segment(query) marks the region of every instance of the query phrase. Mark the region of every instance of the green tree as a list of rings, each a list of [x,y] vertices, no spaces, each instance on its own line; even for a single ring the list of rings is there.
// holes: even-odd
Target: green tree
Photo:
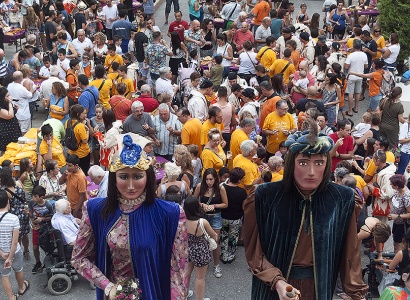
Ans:
[[[409,20],[410,4],[410,0],[379,0],[378,6],[380,13],[379,21],[382,29],[382,32],[387,41],[391,33],[395,32],[398,33],[400,46],[401,47],[399,55],[398,60],[402,62],[410,56],[410,24]]]

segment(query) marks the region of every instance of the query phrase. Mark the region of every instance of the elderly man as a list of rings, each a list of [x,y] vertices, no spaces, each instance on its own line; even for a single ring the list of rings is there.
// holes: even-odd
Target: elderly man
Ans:
[[[266,46],[266,39],[269,37],[271,37],[271,28],[270,30],[271,21],[270,17],[265,17],[262,21],[262,23],[255,32],[255,46],[258,50],[259,49],[264,46]]]
[[[99,185],[98,194],[97,192],[96,198],[103,198],[107,197],[108,187],[108,177],[109,173],[108,171],[104,171],[101,167],[97,165],[94,165],[89,168],[88,173],[89,176],[92,181],[93,182],[97,185]]]
[[[281,174],[283,170],[283,165],[284,161],[282,157],[278,156],[274,155],[276,156],[271,156],[268,161],[268,163],[269,169],[272,175],[271,183],[272,182],[274,182],[279,181],[283,179],[283,175]]]
[[[81,56],[85,53],[83,52],[89,52],[91,57],[93,57],[93,45],[91,41],[88,37],[85,36],[85,32],[82,28],[77,31],[77,38],[74,39],[72,43],[79,57],[83,57]]]
[[[295,132],[297,128],[294,120],[291,114],[287,113],[289,108],[286,100],[280,99],[276,104],[276,110],[268,115],[265,120],[262,130],[262,133],[267,136],[267,143],[266,147],[267,153],[267,159],[274,155],[279,150],[279,146],[281,142],[286,140],[289,135]]]
[[[210,97],[213,93],[213,83],[209,80],[205,79],[199,86],[199,90],[192,90],[190,96],[188,97],[189,101],[187,107],[191,114],[192,118],[198,118],[201,122],[205,121],[208,115],[208,103],[205,96],[209,95]]]
[[[221,133],[224,127],[222,116],[222,111],[220,107],[216,106],[212,106],[209,110],[208,115],[208,119],[202,124],[201,133],[201,145],[204,146],[208,141],[208,133],[210,129],[217,128]]]
[[[7,89],[11,98],[18,100],[17,104],[18,108],[17,112],[15,115],[19,123],[22,135],[28,132],[31,127],[31,116],[29,108],[29,101],[32,97],[33,93],[37,90],[37,86],[34,84],[29,92],[22,84],[23,79],[23,75],[21,71],[17,71],[13,73],[13,82],[8,85]]]
[[[238,16],[238,19],[235,21],[239,30],[240,29],[242,28],[242,23],[247,21],[246,20],[248,15],[246,12],[242,11],[241,11]]]
[[[176,115],[179,121],[183,124],[181,132],[181,143],[186,146],[191,145],[197,145],[198,149],[199,157],[200,157],[202,151],[201,142],[201,134],[202,124],[200,120],[196,118],[192,118],[189,111],[186,107],[182,107],[177,111]]]
[[[172,99],[178,90],[179,88],[177,84],[173,85],[171,81],[172,75],[171,68],[167,67],[163,67],[159,69],[159,73],[160,77],[156,82],[156,93],[157,95],[162,94],[170,94]]]
[[[156,141],[157,139],[155,135],[155,129],[151,117],[149,113],[144,112],[144,108],[143,103],[137,100],[132,103],[131,108],[132,114],[127,117],[123,124],[123,132],[126,133],[131,132],[140,135],[144,137],[149,136]]]
[[[55,209],[56,211],[51,220],[51,223],[53,227],[61,232],[64,240],[64,244],[69,245],[74,245],[79,229],[80,219],[75,218],[71,213],[71,209],[70,202],[65,199],[59,199],[55,204]]]
[[[185,43],[189,53],[193,50],[198,49],[198,46],[201,46],[203,42],[205,42],[201,35],[200,28],[200,23],[198,20],[194,20],[190,22],[190,27],[189,29],[184,31],[184,35]]]
[[[252,161],[253,156],[256,154],[257,144],[252,140],[247,139],[240,144],[241,154],[237,155],[233,160],[233,167],[239,167],[245,171],[245,176],[239,185],[240,187],[245,188],[249,192],[253,185],[262,183],[261,174],[257,165],[257,164]]]
[[[181,123],[175,115],[170,113],[169,106],[165,103],[161,103],[158,108],[159,114],[153,117],[153,122],[156,133],[158,137],[159,143],[154,148],[155,155],[159,155],[170,161],[171,161],[174,153],[174,149],[178,142],[178,137],[181,135],[182,125]]]
[[[155,32],[152,34],[153,42],[146,47],[145,52],[145,60],[147,64],[148,62],[152,82],[154,85],[156,80],[160,77],[159,73],[159,69],[166,66],[166,56],[172,56],[173,54],[171,50],[166,43],[162,38],[161,32]]]
[[[140,90],[141,94],[140,95],[137,99],[142,103],[144,107],[144,111],[148,113],[152,112],[158,108],[159,104],[157,100],[151,97],[151,87],[147,84],[143,84],[145,85],[142,85]]]
[[[292,35],[292,32],[290,28],[286,27],[282,29],[282,35],[277,39],[276,44],[277,51],[279,52],[279,57],[282,58],[283,56],[284,51],[286,48],[286,42],[291,39],[295,40],[295,41],[297,44],[297,50],[301,51],[302,48],[300,40],[296,37]]]
[[[275,62],[276,58],[276,54],[275,50],[276,46],[276,41],[274,37],[270,36],[266,38],[265,42],[265,46],[261,47],[258,52],[256,58],[260,63],[262,65],[266,68],[268,68]],[[267,74],[271,77],[273,77],[272,73]]]
[[[55,65],[51,65],[50,68],[50,77],[42,82],[40,86],[40,99],[49,99],[51,93],[52,85],[53,82],[61,82],[67,90],[69,87],[69,83],[65,81],[62,80],[58,77],[59,73],[58,67]]]
[[[255,40],[253,34],[249,29],[249,24],[246,22],[242,22],[241,27],[241,29],[236,31],[233,41],[234,45],[235,45],[237,50],[240,51],[243,49],[243,43],[246,41],[251,41],[253,44]]]

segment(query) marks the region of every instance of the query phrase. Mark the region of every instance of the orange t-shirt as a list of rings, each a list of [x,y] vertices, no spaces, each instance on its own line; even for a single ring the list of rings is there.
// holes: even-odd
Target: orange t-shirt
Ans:
[[[75,173],[69,173],[67,176],[67,197],[73,210],[76,206],[80,197],[80,194],[85,193],[86,193],[87,189],[87,179],[82,170],[80,169]]]
[[[291,58],[293,63],[296,70],[298,70],[299,65],[300,61],[300,52],[297,50],[293,50],[295,51],[292,51],[291,55],[290,59]]]
[[[72,87],[77,87],[78,85],[78,78],[73,71],[71,69],[67,71],[66,80]],[[77,103],[78,103],[78,99],[81,94],[82,93],[78,91],[74,89],[74,90],[69,91],[67,92],[67,96],[73,100]]]
[[[262,128],[265,120],[266,118],[271,112],[276,111],[276,103],[282,98],[279,96],[275,96],[271,98],[270,98],[263,103],[261,110],[259,125],[260,128]]]
[[[255,5],[255,6],[253,10],[255,17],[253,21],[255,25],[261,25],[264,18],[268,16],[270,16],[269,15],[271,8],[267,1],[262,1]]]
[[[371,73],[373,77],[373,78],[370,79],[369,88],[369,97],[373,97],[379,94],[382,83],[384,71],[382,70],[376,70],[376,71]]]
[[[188,145],[193,144],[198,146],[198,154],[200,158],[202,152],[201,137],[202,124],[200,120],[196,118],[191,118],[184,124],[183,125],[181,133],[181,141],[182,145]]]

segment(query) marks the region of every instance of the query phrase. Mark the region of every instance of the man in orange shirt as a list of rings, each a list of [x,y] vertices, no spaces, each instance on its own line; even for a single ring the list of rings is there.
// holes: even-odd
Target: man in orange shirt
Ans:
[[[271,9],[271,5],[266,0],[262,0],[254,6],[253,11],[254,17],[253,22],[255,26],[254,27],[255,32],[257,28],[261,25],[264,18],[269,16],[269,14]]]
[[[181,143],[186,146],[191,145],[198,145],[198,157],[200,157],[202,152],[201,139],[201,134],[202,124],[200,120],[196,118],[192,118],[189,111],[186,107],[182,107],[177,111],[176,115],[178,119],[183,125],[181,133]]]
[[[78,91],[77,92],[78,86],[78,78],[75,72],[79,70],[79,65],[80,61],[76,58],[75,58],[71,60],[69,64],[70,68],[67,72],[66,76],[66,80],[69,84],[69,88],[67,94],[68,97],[76,103],[78,103],[78,99],[82,92]]]
[[[262,128],[265,120],[268,115],[272,112],[276,110],[276,103],[281,99],[279,95],[275,92],[270,82],[266,81],[265,81],[260,84],[260,86],[263,96],[267,98],[267,100],[262,104],[260,118],[259,127]]]

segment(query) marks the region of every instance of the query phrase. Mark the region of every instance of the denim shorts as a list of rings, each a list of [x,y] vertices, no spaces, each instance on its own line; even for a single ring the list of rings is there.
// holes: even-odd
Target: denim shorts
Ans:
[[[4,264],[5,260],[2,258],[0,258],[0,275],[3,276],[9,276],[11,272],[12,268],[14,272],[21,272],[23,269],[23,253],[21,249],[20,250],[16,252],[13,258],[13,262],[12,263],[11,268],[7,269],[4,268]]]
[[[374,96],[370,97],[369,107],[372,111],[376,111],[378,106],[379,106],[380,101],[382,100],[383,96],[380,92],[379,94]]]
[[[216,230],[220,230],[222,227],[222,219],[220,211],[219,213],[213,214],[205,214],[205,217],[204,217],[210,224],[212,228],[212,229]]]

